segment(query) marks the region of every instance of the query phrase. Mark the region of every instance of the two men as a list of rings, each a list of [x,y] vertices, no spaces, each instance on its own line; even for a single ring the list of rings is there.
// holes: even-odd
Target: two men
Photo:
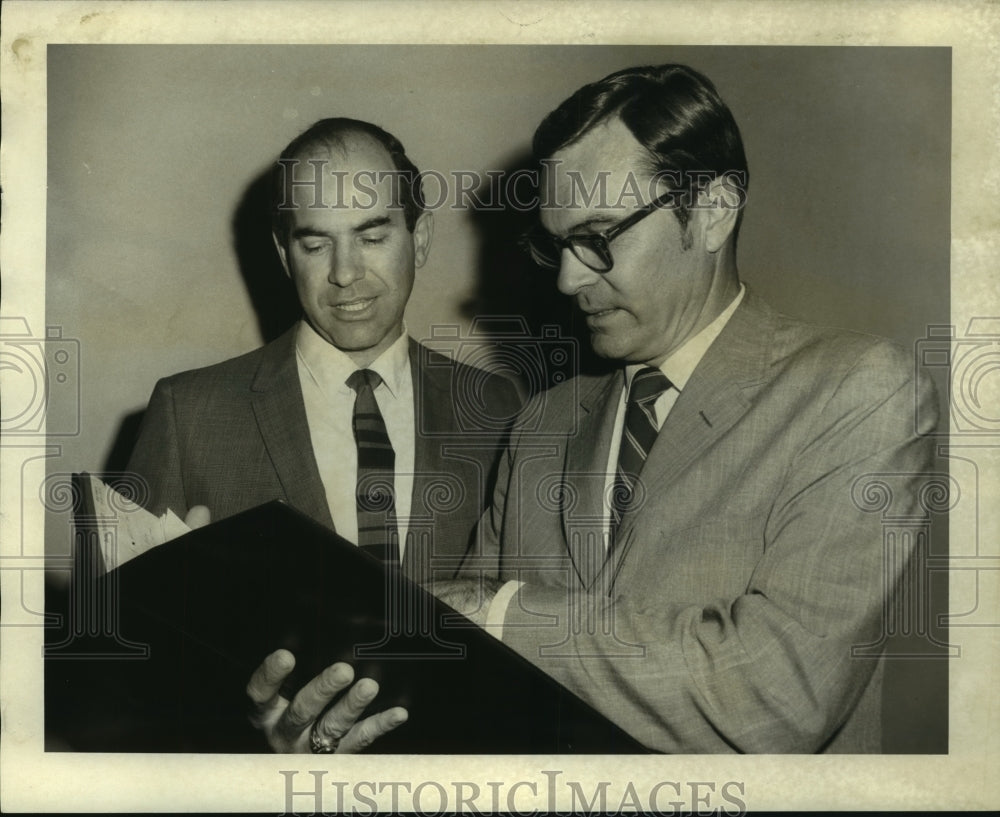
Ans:
[[[582,311],[595,352],[618,365],[608,376],[581,376],[533,398],[546,401],[545,426],[516,428],[503,458],[493,500],[465,568],[471,579],[438,586],[437,593],[653,749],[666,752],[878,752],[881,738],[881,661],[853,655],[852,648],[879,643],[890,594],[905,570],[909,550],[885,554],[880,515],[864,512],[856,493],[866,480],[890,473],[905,485],[894,501],[902,514],[917,505],[921,476],[930,468],[936,400],[930,381],[916,378],[907,353],[876,337],[812,326],[774,312],[739,280],[735,250],[748,179],[741,137],[731,114],[708,79],[682,65],[622,70],[578,91],[545,119],[534,136],[535,155],[542,163],[541,229],[530,241],[537,262],[558,269],[558,286]],[[322,691],[310,684],[303,691],[303,711],[320,712]],[[608,195],[577,196],[581,180],[589,191],[602,184]]]

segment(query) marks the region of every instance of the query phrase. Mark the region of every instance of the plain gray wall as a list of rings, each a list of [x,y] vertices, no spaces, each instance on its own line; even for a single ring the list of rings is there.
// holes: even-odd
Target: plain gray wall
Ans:
[[[135,420],[159,377],[242,353],[260,345],[268,321],[252,300],[244,276],[246,264],[274,265],[265,234],[241,247],[234,238],[234,220],[256,201],[246,193],[284,144],[319,117],[343,115],[374,121],[399,136],[420,168],[442,171],[504,169],[523,160],[539,119],[579,86],[618,68],[642,63],[685,62],[709,75],[733,111],[746,143],[752,183],[738,255],[743,278],[780,309],[810,319],[890,336],[909,346],[932,324],[949,323],[950,50],[941,48],[526,46],[66,46],[49,46],[47,322],[81,343],[80,435],[60,439],[61,456],[49,458],[49,471],[102,470],[126,456]],[[406,318],[412,335],[425,338],[435,322],[467,327],[484,282],[483,236],[469,211],[437,211],[436,233],[428,265],[420,272]],[[64,555],[71,541],[66,515],[53,514],[47,519],[46,552]],[[943,721],[935,714],[905,739],[918,749],[940,745]],[[910,707],[918,718],[925,703],[918,695]],[[238,223],[254,225],[258,212]]]

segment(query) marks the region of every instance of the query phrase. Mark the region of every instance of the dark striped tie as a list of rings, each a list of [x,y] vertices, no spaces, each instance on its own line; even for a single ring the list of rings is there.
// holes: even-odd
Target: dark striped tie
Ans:
[[[358,535],[358,545],[388,564],[399,565],[398,533],[396,525],[394,491],[394,472],[395,454],[373,391],[382,381],[380,376],[372,370],[365,369],[353,372],[346,384],[356,392],[352,425],[357,448],[357,483],[356,492]]]
[[[611,504],[610,535],[609,549],[613,546],[616,532],[624,514],[634,499],[637,480],[658,433],[654,405],[658,398],[673,385],[659,369],[644,367],[633,376],[628,396],[625,419]]]

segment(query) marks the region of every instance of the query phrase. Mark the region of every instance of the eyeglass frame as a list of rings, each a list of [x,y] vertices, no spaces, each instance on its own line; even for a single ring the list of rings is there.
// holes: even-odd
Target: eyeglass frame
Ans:
[[[662,205],[682,195],[684,191],[675,189],[666,192],[650,202],[642,206],[617,223],[598,233],[573,233],[561,238],[545,231],[543,236],[539,236],[537,231],[523,235],[519,240],[519,245],[530,254],[535,263],[548,269],[559,269],[560,262],[550,263],[542,259],[546,257],[535,250],[535,241],[539,238],[543,238],[558,248],[560,257],[563,249],[569,249],[576,259],[593,271],[603,274],[610,272],[614,267],[614,258],[609,245],[616,238],[656,210],[664,209]],[[583,242],[599,257],[606,260],[607,268],[597,268],[580,256],[575,248]]]

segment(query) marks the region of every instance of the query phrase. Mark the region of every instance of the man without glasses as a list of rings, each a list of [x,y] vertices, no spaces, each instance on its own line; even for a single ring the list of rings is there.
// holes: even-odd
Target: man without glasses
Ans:
[[[498,454],[509,432],[498,419],[515,417],[520,402],[508,380],[445,359],[407,337],[403,318],[417,269],[426,263],[432,237],[433,215],[424,210],[417,170],[396,138],[368,122],[339,118],[319,121],[284,149],[274,171],[274,239],[282,265],[294,283],[305,317],[297,326],[266,347],[217,365],[167,378],[156,385],[129,468],[148,481],[150,510],[160,514],[168,507],[199,525],[207,521],[206,507],[216,520],[279,498],[395,565],[416,582],[430,578],[432,557],[462,557],[492,488]],[[308,750],[315,711],[300,704],[289,709],[277,690],[295,661],[287,651],[270,655],[249,688],[275,749]],[[373,680],[361,679],[327,716],[345,751],[356,750],[405,719],[406,711],[396,708],[361,722],[345,734],[379,689]],[[445,514],[436,513],[432,503],[435,484],[443,478],[462,482],[458,503]],[[352,685],[353,669],[337,663],[317,683],[326,698]],[[433,538],[407,535],[407,520],[434,518]],[[460,402],[474,392],[489,410],[480,427],[470,428],[478,414]],[[461,457],[447,456],[448,445],[463,441]],[[318,730],[312,730],[319,749],[330,748]],[[383,501],[393,503],[388,527]]]

